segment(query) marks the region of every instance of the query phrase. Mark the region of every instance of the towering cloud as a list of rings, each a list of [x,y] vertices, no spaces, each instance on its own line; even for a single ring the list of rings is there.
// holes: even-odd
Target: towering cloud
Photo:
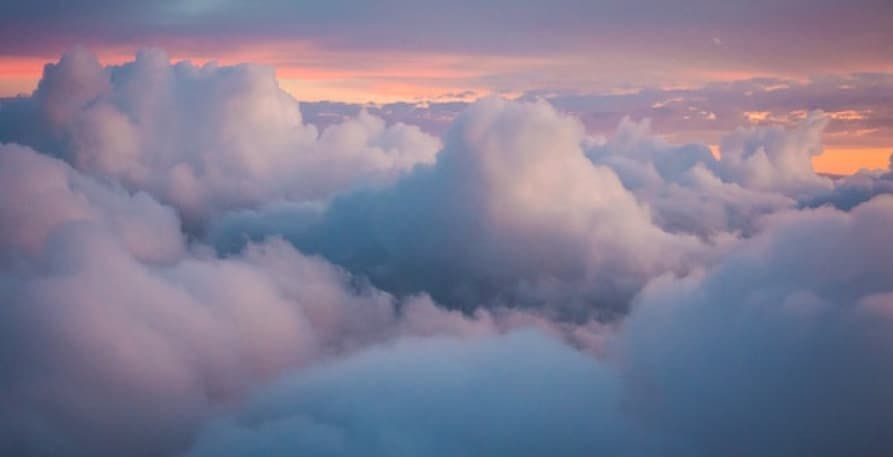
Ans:
[[[560,114],[544,102],[522,103],[488,99],[471,106],[446,134],[446,145],[433,166],[420,168],[388,188],[343,195],[320,213],[308,207],[272,206],[263,211],[234,214],[218,222],[211,236],[221,245],[230,245],[246,236],[286,233],[300,248],[317,252],[355,272],[367,275],[383,288],[399,293],[427,291],[442,303],[467,309],[487,302],[548,305],[574,315],[625,309],[624,303],[650,278],[668,272],[683,273],[696,264],[709,261],[735,237],[755,234],[761,217],[826,195],[835,187],[830,179],[816,174],[808,159],[821,151],[820,136],[827,117],[818,111],[793,128],[757,127],[736,130],[724,140],[720,157],[716,159],[704,144],[673,145],[651,133],[649,122],[622,121],[615,135],[606,140],[587,137],[578,121]]]
[[[594,309],[618,309],[647,278],[668,271],[681,271],[707,248],[692,236],[669,234],[652,223],[650,210],[625,189],[613,171],[589,162],[581,147],[586,135],[578,121],[560,114],[546,103],[515,103],[493,98],[474,104],[456,123],[446,136],[446,145],[433,166],[421,167],[386,189],[348,194],[335,200],[315,225],[291,236],[298,246],[321,254],[371,278],[386,289],[404,293],[426,291],[443,302],[469,308],[488,302],[519,305],[552,303],[584,315]],[[251,231],[252,219],[243,217],[246,227],[233,222],[223,226],[230,231]]]

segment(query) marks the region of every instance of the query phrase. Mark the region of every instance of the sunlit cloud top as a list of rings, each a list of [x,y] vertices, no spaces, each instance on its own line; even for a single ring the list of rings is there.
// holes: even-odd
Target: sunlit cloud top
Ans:
[[[744,118],[749,122],[787,121],[813,109],[858,114],[859,118],[833,118],[830,145],[837,148],[874,148],[873,163],[883,159],[891,145],[887,112],[881,107],[865,107],[866,74],[887,87],[893,68],[893,3],[882,0],[705,1],[613,0],[433,1],[315,1],[165,0],[154,2],[124,2],[104,0],[57,1],[39,0],[28,2],[4,2],[0,7],[0,98],[29,93],[36,87],[43,65],[74,45],[88,46],[106,64],[121,63],[143,47],[163,47],[174,60],[261,63],[275,67],[281,87],[303,102],[333,101],[359,104],[467,102],[492,93],[511,98],[551,96],[588,121],[587,125],[613,125],[628,112],[626,94],[645,94],[656,113],[637,111],[640,115],[664,119],[676,114],[675,124],[701,122],[685,131],[671,130],[664,120],[655,121],[659,131],[687,138],[714,139]],[[780,89],[796,87],[767,95],[774,107],[747,99],[752,81],[770,81]],[[717,83],[742,89],[732,96],[715,97]],[[679,90],[703,94],[707,100],[673,95]],[[869,162],[848,165],[831,169],[852,171]],[[858,79],[855,91],[844,80]],[[812,90],[805,98],[802,87]]]

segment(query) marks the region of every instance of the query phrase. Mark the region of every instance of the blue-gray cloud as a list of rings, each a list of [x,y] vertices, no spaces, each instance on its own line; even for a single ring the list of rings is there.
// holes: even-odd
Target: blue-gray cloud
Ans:
[[[287,377],[253,399],[234,416],[218,419],[207,426],[189,453],[190,457],[311,454],[318,456],[480,456],[501,455],[534,456],[557,454],[570,457],[597,454],[626,455],[631,426],[623,421],[619,378],[611,374],[610,369],[588,356],[537,333],[523,332],[501,337],[467,341],[437,339],[419,341],[408,339],[392,347],[380,347],[310,372]]]
[[[889,393],[893,294],[888,265],[893,258],[887,225],[893,222],[893,197],[885,196],[869,201],[848,213],[829,208],[784,212],[771,219],[762,233],[740,244],[716,265],[683,278],[665,277],[652,282],[635,301],[633,311],[607,345],[607,354],[596,361],[534,334],[517,334],[479,341],[407,341],[394,347],[380,348],[314,370],[285,377],[232,414],[208,424],[193,448],[191,456],[313,453],[328,456],[470,455],[625,455],[688,456],[887,455],[893,448],[886,426],[892,418],[893,396]]]

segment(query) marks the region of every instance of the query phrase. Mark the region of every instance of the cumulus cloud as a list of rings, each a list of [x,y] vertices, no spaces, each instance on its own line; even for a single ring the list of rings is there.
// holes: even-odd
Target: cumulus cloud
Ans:
[[[765,232],[738,247],[713,269],[690,278],[661,280],[651,284],[637,300],[636,311],[627,321],[623,345],[631,398],[643,420],[669,438],[666,455],[861,455],[878,456],[890,454],[893,444],[884,426],[890,422],[893,400],[887,387],[893,379],[890,363],[893,323],[891,294],[893,254],[889,225],[893,220],[893,197],[883,195],[855,208],[850,214],[829,208],[785,213],[774,218]]]
[[[361,111],[322,130],[305,123],[295,101],[279,90],[270,68],[172,65],[160,51],[146,51],[122,66],[103,67],[85,50],[74,50],[47,68],[39,90],[0,109],[0,135],[19,144],[0,145],[0,453],[31,456],[182,455],[559,455],[684,456],[888,455],[893,447],[885,428],[891,419],[893,280],[891,172],[865,172],[835,181],[816,174],[810,165],[830,115],[815,112],[795,126],[746,126],[727,135],[717,158],[702,144],[674,144],[654,134],[648,121],[624,120],[609,138],[590,137],[580,121],[546,103],[484,99],[467,108],[441,140]]]
[[[517,333],[502,337],[460,341],[438,339],[422,341],[406,340],[397,345],[361,353],[347,360],[284,379],[255,397],[236,415],[215,420],[206,427],[191,450],[189,457],[263,455],[278,456],[305,454],[324,456],[477,456],[500,455],[537,456],[555,453],[572,457],[596,454],[627,455],[624,447],[629,425],[622,422],[618,379],[594,359],[536,333]]]
[[[40,147],[44,136],[55,138],[55,152],[86,173],[113,179],[131,190],[145,190],[178,209],[189,223],[198,224],[214,214],[227,209],[248,207],[274,199],[305,201],[322,200],[351,187],[387,182],[418,164],[432,161],[440,141],[404,124],[386,125],[383,121],[364,112],[319,133],[315,126],[303,124],[298,102],[279,88],[272,67],[246,64],[224,68],[212,63],[197,67],[185,62],[172,65],[161,50],[145,50],[138,53],[134,61],[119,66],[103,67],[89,51],[76,47],[54,64],[47,65],[42,81],[30,101],[37,107],[29,109],[40,129],[38,137],[10,138]],[[30,107],[14,106],[20,115]]]
[[[578,117],[590,132],[605,135],[612,134],[624,117],[651,119],[655,131],[678,142],[702,141],[717,146],[722,137],[740,126],[796,125],[814,110],[821,110],[829,116],[824,141],[827,146],[844,148],[865,147],[888,147],[893,139],[893,130],[889,121],[893,104],[893,73],[857,73],[800,80],[760,77],[724,82],[713,82],[690,88],[670,88],[646,87],[634,90],[615,91],[542,89],[528,91],[516,99],[521,102],[544,99],[560,111]],[[327,125],[355,115],[363,109],[390,121],[418,125],[424,130],[441,135],[471,102],[431,100],[417,103],[401,102],[366,105],[331,102],[306,102],[301,105],[306,118],[319,125]]]
[[[893,448],[887,429],[893,404],[889,391],[893,320],[890,264],[893,260],[888,225],[893,222],[893,197],[883,195],[846,213],[836,209],[792,210],[772,217],[762,233],[743,242],[716,265],[683,278],[665,277],[655,280],[636,298],[633,312],[606,344],[607,352],[595,360],[533,332],[469,341],[413,341],[380,348],[304,373],[287,376],[257,395],[234,413],[207,424],[191,452],[191,456],[313,453],[317,455],[543,455],[555,452],[568,456],[591,454],[681,456],[888,455]]]
[[[653,223],[650,210],[625,189],[613,170],[591,163],[583,153],[584,130],[578,121],[558,113],[546,103],[515,103],[493,98],[474,104],[456,123],[446,137],[446,145],[433,166],[421,167],[386,189],[348,194],[336,199],[307,229],[290,236],[299,247],[317,252],[355,272],[361,272],[386,289],[401,293],[427,291],[440,301],[467,309],[483,303],[555,303],[577,313],[620,306],[647,278],[668,271],[685,270],[690,258],[701,256],[708,248],[692,236],[667,233]],[[243,216],[245,227],[231,221],[222,224],[225,230],[237,233],[271,229]]]
[[[813,112],[789,132],[778,126],[741,127],[723,139],[720,150],[721,156],[720,162],[722,175],[733,182],[738,182],[750,188],[775,192],[796,197],[807,196],[832,187],[831,179],[816,174],[809,159],[822,153],[822,133],[828,122],[828,116],[820,112]]]
[[[402,336],[483,336],[522,326],[535,326],[582,347],[596,348],[599,327],[565,329],[533,314],[477,312],[473,317],[443,310],[424,295],[397,299],[319,258],[305,256],[283,241],[252,245],[235,255],[219,259],[208,246],[186,242],[174,209],[160,204],[144,193],[133,193],[81,174],[62,161],[21,146],[0,145],[0,225],[3,229],[0,268],[1,362],[6,369],[0,371],[0,451],[17,455],[165,455],[184,449],[201,421],[287,368],[292,370]]]
[[[692,266],[707,262],[735,237],[755,234],[762,216],[797,206],[799,202],[828,193],[835,185],[812,169],[810,157],[821,152],[821,133],[828,117],[818,112],[794,127],[759,126],[737,129],[724,140],[719,159],[703,144],[674,145],[652,133],[648,122],[625,119],[608,140],[588,137],[577,120],[560,114],[545,102],[522,103],[488,99],[471,106],[447,133],[445,147],[434,166],[419,168],[388,188],[340,196],[327,208],[275,205],[262,210],[231,215],[217,222],[211,236],[220,247],[231,246],[243,238],[286,233],[300,248],[317,252],[355,272],[369,276],[379,286],[396,293],[429,292],[442,303],[467,309],[487,302],[547,305],[575,315],[623,310],[624,304],[649,279],[666,272],[683,273]]]
[[[251,381],[308,358],[326,343],[313,333],[325,331],[317,323],[311,328],[313,302],[332,300],[346,306],[362,306],[370,323],[375,315],[388,316],[388,297],[370,292],[349,292],[338,272],[322,262],[304,257],[283,245],[253,250],[240,259],[222,260],[187,251],[174,210],[162,206],[144,194],[129,195],[82,176],[60,161],[19,146],[0,147],[3,197],[0,216],[4,228],[2,271],[3,357],[2,385],[2,447],[4,452],[43,455],[102,455],[118,452],[153,455],[188,437],[189,430],[212,402],[231,396]],[[292,276],[306,275],[316,288],[285,292],[276,282],[288,258]]]
[[[169,207],[162,206],[145,193],[129,194],[122,189],[111,188],[78,173],[62,161],[39,154],[27,147],[0,144],[0,181],[2,185],[0,196],[0,263],[9,264],[26,257],[40,256],[57,227],[78,222],[90,222],[102,227],[121,240],[129,253],[142,261],[163,262],[176,258],[184,251],[185,246],[176,215]]]
[[[628,188],[637,188],[646,186],[660,180],[678,183],[689,177],[692,169],[699,167],[727,183],[732,183],[750,191],[763,192],[795,198],[804,198],[833,188],[832,179],[816,174],[809,159],[822,153],[822,134],[828,121],[827,114],[817,111],[791,128],[780,126],[762,126],[740,127],[722,139],[717,159],[704,144],[674,145],[651,133],[650,123],[647,119],[637,123],[627,118],[623,119],[612,138],[594,146],[587,154],[596,162],[608,164],[620,174]]]
[[[593,139],[588,142],[586,154],[595,163],[609,167],[617,173],[626,188],[635,194],[640,201],[647,202],[653,210],[655,222],[667,231],[693,234],[706,238],[717,238],[726,233],[748,234],[753,231],[752,225],[760,216],[793,206],[796,201],[785,195],[752,188],[726,171],[729,161],[738,162],[733,156],[724,154],[718,160],[704,144],[674,145],[652,132],[650,121],[646,119],[639,122],[624,117],[613,135],[607,139]],[[789,151],[776,151],[781,155]]]

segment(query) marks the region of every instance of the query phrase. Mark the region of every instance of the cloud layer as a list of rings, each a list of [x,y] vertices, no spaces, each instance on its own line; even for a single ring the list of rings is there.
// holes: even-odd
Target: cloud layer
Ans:
[[[639,297],[621,329],[610,336],[604,357],[593,359],[535,334],[515,334],[473,342],[412,342],[360,354],[345,361],[289,377],[259,395],[236,414],[207,425],[191,455],[288,455],[292,452],[339,456],[372,455],[545,455],[554,452],[570,456],[604,454],[683,456],[888,455],[893,446],[887,431],[893,399],[887,386],[893,379],[890,363],[893,325],[890,265],[893,259],[887,227],[893,220],[893,197],[884,195],[847,213],[828,208],[775,215],[762,233],[738,245],[717,265],[684,278],[655,279]]]
[[[890,123],[893,97],[893,75],[882,72],[827,76],[818,76],[803,80],[763,77],[748,77],[726,82],[715,81],[686,88],[667,88],[656,85],[618,91],[590,89],[565,90],[557,89],[526,90],[517,99],[521,101],[546,100],[560,111],[572,114],[584,123],[588,131],[610,136],[624,117],[651,119],[653,130],[678,142],[699,141],[719,146],[722,136],[740,126],[794,125],[806,118],[811,111],[821,110],[828,114],[824,143],[835,148],[884,148],[893,144],[893,130]],[[435,99],[419,103],[402,102],[363,106],[355,104],[328,102],[310,102],[302,105],[306,118],[320,125],[326,125],[365,109],[391,121],[399,121],[420,126],[427,131],[442,134],[470,102]]]
[[[522,104],[487,98],[470,108],[454,125],[433,167],[420,167],[390,188],[346,195],[334,201],[314,227],[291,237],[298,245],[319,252],[354,271],[360,271],[388,289],[403,292],[430,292],[438,300],[467,308],[491,301],[522,303],[556,302],[578,308],[600,303],[603,310],[620,304],[650,276],[685,268],[691,257],[699,257],[706,248],[695,237],[667,233],[652,223],[650,211],[629,192],[610,169],[592,164],[583,153],[584,130],[577,120],[561,115],[545,103]]]
[[[324,200],[347,187],[385,183],[419,163],[431,162],[440,142],[413,127],[400,124],[385,126],[384,122],[365,113],[319,133],[314,126],[303,124],[297,101],[280,89],[271,68],[254,65],[219,67],[213,63],[198,68],[188,63],[171,64],[162,50],[144,50],[132,62],[116,67],[102,67],[91,52],[78,47],[63,56],[59,63],[47,65],[42,81],[30,101],[12,105],[9,117],[21,118],[29,114],[38,126],[36,138],[18,138],[29,131],[16,128],[7,140],[22,141],[37,147],[52,139],[53,151],[85,173],[113,179],[130,190],[146,190],[164,203],[176,207],[188,223],[200,224],[211,214],[282,198],[305,201]]]
[[[872,171],[834,180],[814,173],[809,158],[822,153],[822,134],[833,115],[815,111],[793,126],[749,125],[727,133],[717,157],[701,143],[675,144],[653,133],[649,122],[624,119],[608,137],[590,136],[582,122],[547,103],[484,98],[465,109],[441,139],[364,112],[322,129],[303,121],[298,103],[279,89],[271,68],[170,63],[162,51],[146,50],[124,65],[103,67],[90,52],[77,48],[47,67],[37,92],[0,106],[0,409],[0,453],[27,456],[427,455],[816,456],[889,454],[893,340],[893,233],[892,171]]]
[[[194,428],[206,416],[277,373],[403,335],[486,334],[525,323],[549,327],[534,316],[497,317],[481,313],[471,319],[439,309],[424,296],[399,299],[375,289],[319,258],[304,256],[280,240],[250,246],[233,258],[217,258],[207,246],[186,243],[174,210],[159,204],[143,193],[132,195],[119,188],[110,188],[75,171],[60,160],[41,155],[23,146],[0,146],[4,189],[0,217],[4,228],[2,270],[3,363],[0,426],[0,449],[19,455],[157,455],[184,446]]]

